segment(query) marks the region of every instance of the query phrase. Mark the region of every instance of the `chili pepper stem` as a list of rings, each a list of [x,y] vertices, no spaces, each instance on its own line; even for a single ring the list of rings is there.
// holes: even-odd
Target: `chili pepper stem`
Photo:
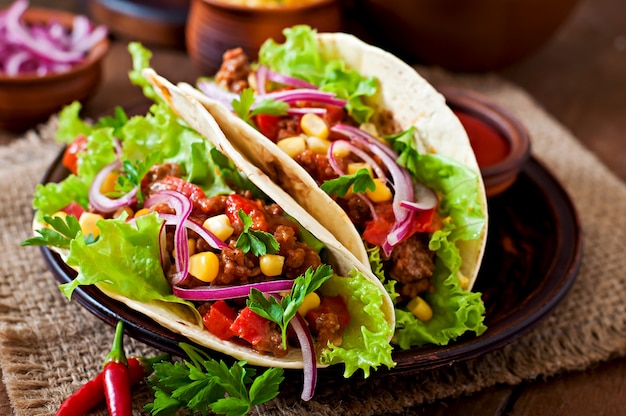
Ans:
[[[118,321],[115,334],[110,352],[106,356],[104,364],[105,365],[110,362],[115,362],[123,364],[128,366],[128,363],[124,352],[123,345],[124,332],[123,325],[123,321]]]

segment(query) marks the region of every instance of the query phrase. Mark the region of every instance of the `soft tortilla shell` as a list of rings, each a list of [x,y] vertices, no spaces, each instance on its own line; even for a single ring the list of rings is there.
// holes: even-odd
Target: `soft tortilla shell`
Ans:
[[[475,171],[478,177],[481,193],[478,200],[487,216],[486,197],[479,168],[467,135],[458,119],[446,104],[443,96],[439,93],[411,67],[393,55],[379,48],[367,44],[352,35],[341,33],[321,33],[316,35],[322,52],[328,58],[339,58],[366,77],[373,76],[379,80],[380,93],[368,102],[376,108],[375,118],[385,109],[391,111],[395,122],[402,131],[414,125],[419,135],[415,138],[419,150],[423,153],[436,153],[457,161]],[[358,258],[367,265],[367,258],[360,235],[345,213],[325,192],[321,191],[315,182],[299,164],[285,154],[270,140],[236,116],[227,108],[220,103],[207,97],[189,84],[181,83],[180,88],[200,101],[211,112],[230,141],[255,164],[293,196],[299,203],[328,229]],[[458,243],[463,261],[461,271],[470,281],[470,289],[474,284],[483,255],[486,242],[487,222],[479,239]]]

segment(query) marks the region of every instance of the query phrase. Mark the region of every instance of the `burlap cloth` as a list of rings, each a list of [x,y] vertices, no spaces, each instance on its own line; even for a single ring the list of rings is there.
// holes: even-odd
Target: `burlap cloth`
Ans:
[[[399,413],[424,402],[471,393],[499,383],[515,384],[530,379],[583,368],[626,352],[626,244],[626,187],[566,130],[547,114],[523,90],[495,76],[452,76],[442,71],[421,69],[432,82],[468,87],[484,93],[511,110],[525,123],[531,135],[534,155],[548,166],[569,192],[581,217],[585,241],[585,253],[577,280],[566,297],[552,314],[537,327],[517,341],[497,351],[469,361],[415,375],[375,378],[352,384],[318,385],[315,400],[305,403],[298,400],[298,391],[287,391],[272,402],[254,409],[254,413],[275,415],[326,414],[365,415]],[[1,407],[8,414],[31,416],[53,414],[65,397],[98,372],[111,342],[113,330],[74,302],[69,302],[62,296],[36,248],[21,248],[18,243],[31,234],[31,199],[34,188],[58,151],[58,146],[51,139],[52,121],[36,132],[32,131],[0,148],[0,279],[0,364],[11,408]],[[128,354],[155,354],[151,349],[127,337],[126,350]],[[149,398],[149,391],[144,386],[135,392],[136,413]]]

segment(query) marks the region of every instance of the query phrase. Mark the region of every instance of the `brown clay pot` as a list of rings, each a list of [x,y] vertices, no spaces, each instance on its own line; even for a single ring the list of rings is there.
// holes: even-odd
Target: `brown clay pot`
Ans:
[[[189,55],[202,71],[211,76],[218,70],[224,51],[240,46],[252,60],[257,59],[258,49],[266,39],[272,38],[278,42],[284,42],[283,29],[298,24],[307,24],[321,32],[338,31],[342,28],[341,6],[337,0],[322,0],[308,4],[278,7],[253,7],[239,6],[216,0],[192,0],[186,28],[186,44]]]
[[[343,0],[348,3],[366,32],[377,43],[411,62],[439,65],[452,70],[481,71],[504,68],[520,61],[532,54],[548,41],[569,15],[578,1],[572,0],[469,0]]]

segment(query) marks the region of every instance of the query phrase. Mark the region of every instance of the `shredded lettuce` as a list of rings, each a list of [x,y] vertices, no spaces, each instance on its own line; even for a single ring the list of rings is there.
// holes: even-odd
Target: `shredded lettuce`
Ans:
[[[268,39],[261,47],[259,51],[259,63],[263,64],[280,73],[305,80],[317,86],[322,90],[335,93],[341,98],[348,100],[347,108],[353,118],[362,123],[366,123],[374,112],[373,108],[365,104],[364,98],[375,94],[379,86],[375,77],[362,77],[354,68],[347,68],[343,61],[329,57],[324,57],[318,47],[315,37],[316,31],[307,25],[298,25],[284,30],[286,41],[282,44],[278,44],[272,39]]]

